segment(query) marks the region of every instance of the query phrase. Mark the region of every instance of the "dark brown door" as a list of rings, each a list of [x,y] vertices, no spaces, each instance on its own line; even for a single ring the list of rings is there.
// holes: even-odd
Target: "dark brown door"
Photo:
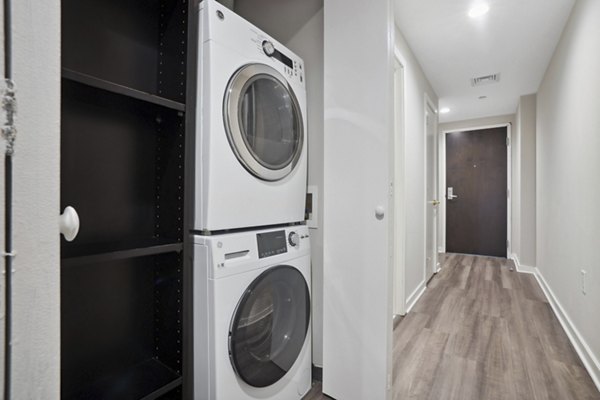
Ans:
[[[450,133],[446,135],[446,174],[447,178],[446,197],[446,251],[449,252],[507,257],[507,127],[489,129]],[[449,196],[449,188],[451,188],[454,197]]]

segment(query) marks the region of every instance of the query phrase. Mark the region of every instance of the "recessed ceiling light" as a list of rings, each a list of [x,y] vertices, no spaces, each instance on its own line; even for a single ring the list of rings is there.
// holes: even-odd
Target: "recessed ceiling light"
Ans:
[[[445,114],[450,112],[450,108],[446,107],[440,109],[440,113]]]
[[[484,3],[476,5],[470,9],[468,13],[469,17],[473,18],[477,18],[482,16],[486,14],[489,10],[489,5],[488,5]]]

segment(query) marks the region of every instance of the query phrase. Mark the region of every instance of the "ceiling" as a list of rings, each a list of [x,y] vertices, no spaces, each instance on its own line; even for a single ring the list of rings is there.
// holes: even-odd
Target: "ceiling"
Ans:
[[[516,113],[519,95],[536,93],[572,8],[575,0],[395,0],[395,11],[396,23],[418,60],[439,98],[439,108],[449,107],[451,112],[440,114],[440,122],[445,122]],[[500,73],[500,82],[476,87],[471,86],[471,78]],[[480,18],[469,18],[468,13],[471,7],[482,2],[489,4],[489,12]]]

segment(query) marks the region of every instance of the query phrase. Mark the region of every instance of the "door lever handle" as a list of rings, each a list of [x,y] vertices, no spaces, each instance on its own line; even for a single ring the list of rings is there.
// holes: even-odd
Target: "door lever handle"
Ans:
[[[447,190],[447,196],[446,196],[448,200],[452,200],[459,197],[457,196],[459,195],[454,195],[453,188],[454,187],[448,187]]]

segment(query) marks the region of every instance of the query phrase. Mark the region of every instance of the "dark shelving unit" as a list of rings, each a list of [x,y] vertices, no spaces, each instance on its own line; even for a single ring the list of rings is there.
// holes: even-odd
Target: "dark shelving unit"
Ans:
[[[185,183],[190,180],[185,174],[186,147],[191,143],[186,131],[191,119],[185,114],[188,60],[188,27],[190,11],[194,6],[187,0],[62,0],[61,188],[61,208],[73,206],[80,217],[80,231],[73,242],[61,241],[61,398],[66,399],[156,399],[169,400],[182,399],[190,375],[184,353],[189,330],[190,276],[184,223]]]
[[[167,393],[173,389],[181,386],[182,378],[178,377],[177,373],[159,361],[151,359],[140,363],[123,373],[103,379],[97,382],[83,391],[77,393],[75,397],[87,399],[111,399],[120,397],[135,398],[140,398],[145,400],[156,399]],[[146,395],[146,388],[151,388],[153,387],[157,389]],[[141,387],[145,389],[142,391],[138,390]]]
[[[126,399],[143,398],[165,387],[165,391],[181,382],[181,262],[179,253],[164,254],[83,265],[76,268],[63,268],[61,279],[63,288],[62,299],[62,397],[73,399]]]
[[[77,82],[92,87],[140,100],[179,111],[185,111],[185,104],[171,100],[122,85],[98,78],[82,73],[71,70],[67,68],[62,68],[62,78]]]
[[[151,240],[132,242],[123,242],[95,244],[68,249],[67,256],[63,255],[62,260],[62,266],[65,267],[113,261],[123,259],[132,258],[183,251],[183,244],[179,242],[172,242],[168,240],[160,239],[151,239]]]

